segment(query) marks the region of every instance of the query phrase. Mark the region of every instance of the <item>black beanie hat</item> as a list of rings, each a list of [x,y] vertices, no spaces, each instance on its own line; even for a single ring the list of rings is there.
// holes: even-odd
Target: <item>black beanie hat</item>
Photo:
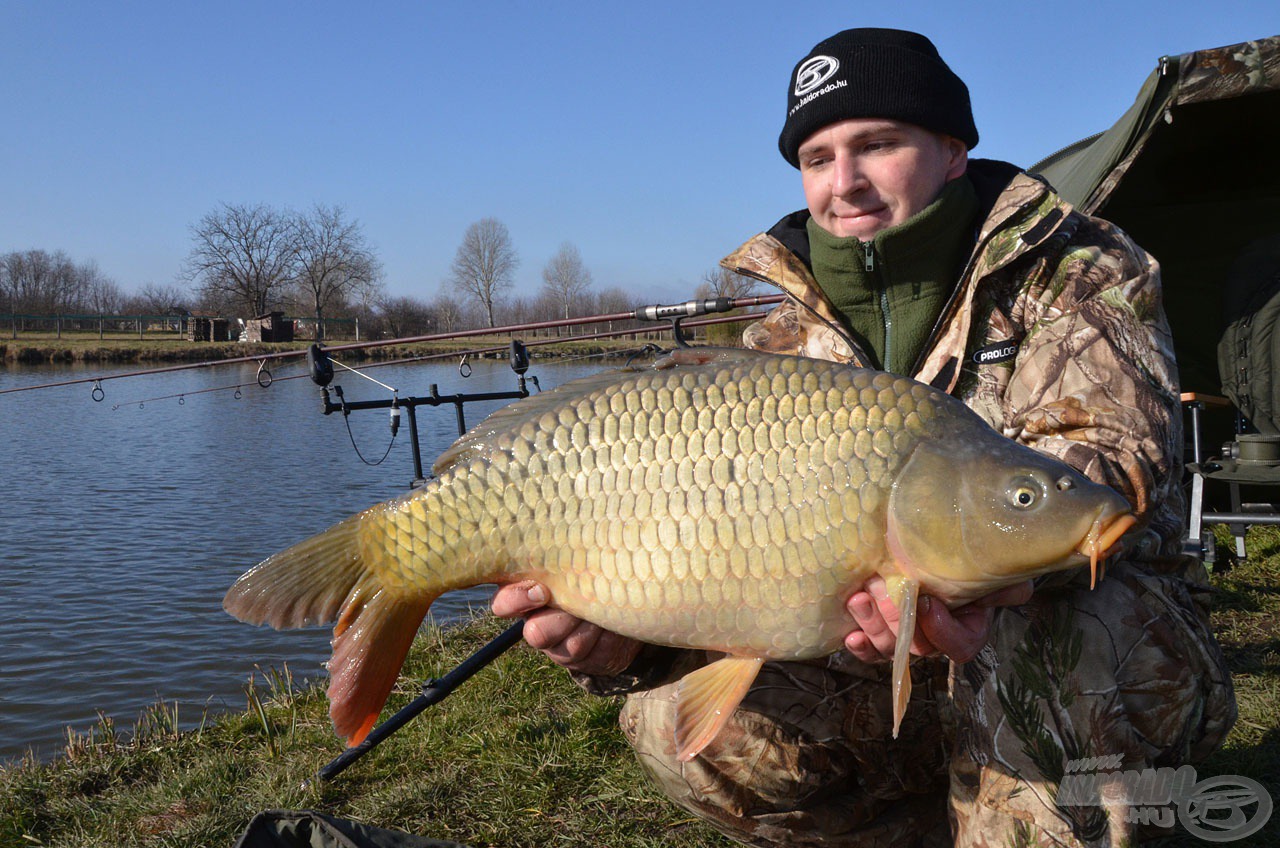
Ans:
[[[795,68],[790,80],[787,117],[779,139],[779,149],[787,162],[799,168],[798,148],[817,129],[846,119],[866,117],[896,119],[961,139],[970,150],[978,144],[978,133],[974,125],[968,89],[942,59],[930,39],[916,33],[894,29],[864,28],[845,30],[817,44]]]

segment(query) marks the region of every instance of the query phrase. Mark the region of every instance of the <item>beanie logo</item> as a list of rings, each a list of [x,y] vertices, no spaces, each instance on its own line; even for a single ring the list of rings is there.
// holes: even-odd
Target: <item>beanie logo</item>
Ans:
[[[841,63],[834,57],[823,55],[818,55],[807,60],[797,69],[794,90],[794,96],[803,97],[816,89],[838,71]]]

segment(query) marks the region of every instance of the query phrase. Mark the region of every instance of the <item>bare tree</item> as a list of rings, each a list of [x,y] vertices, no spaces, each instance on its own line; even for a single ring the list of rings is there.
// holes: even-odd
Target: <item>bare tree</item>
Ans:
[[[278,302],[284,288],[294,280],[297,260],[297,227],[294,218],[261,204],[253,206],[223,204],[192,227],[194,244],[187,258],[184,271],[188,279],[198,286],[206,302],[236,304],[254,316],[263,314]]]
[[[123,297],[119,286],[102,272],[93,260],[77,264],[63,251],[28,250],[0,255],[0,290],[8,295],[8,311],[51,315],[81,312],[103,314],[117,310]]]
[[[410,297],[393,297],[384,299],[381,303],[374,332],[388,338],[400,338],[427,334],[435,330],[438,322],[434,307],[420,300]]]
[[[725,297],[735,298],[751,296],[756,293],[758,281],[753,278],[737,274],[721,266],[717,266],[703,275],[702,282],[695,290],[695,297],[700,298]],[[709,325],[705,330],[707,341],[715,345],[728,347],[741,345],[741,337],[742,325],[735,323]],[[739,315],[746,314],[748,309],[736,309],[731,314]]]
[[[753,278],[735,273],[721,266],[717,266],[703,275],[702,282],[695,291],[695,297],[701,298],[720,297],[728,297],[732,298],[747,297],[756,293],[759,282]]]
[[[317,320],[316,340],[323,339],[323,320],[326,308],[345,305],[348,298],[361,289],[367,289],[366,294],[376,297],[382,274],[381,264],[368,245],[357,222],[345,220],[344,211],[340,206],[326,207],[317,204],[310,214],[297,218],[297,267],[295,283]]]
[[[120,287],[115,281],[103,274],[96,262],[92,260],[79,266],[80,285],[79,298],[84,307],[90,312],[97,315],[117,314],[124,301],[124,295]]]
[[[634,310],[638,304],[638,299],[633,295],[620,287],[614,286],[600,292],[597,298],[597,312],[601,314],[611,314]]]
[[[557,311],[565,319],[570,318],[573,307],[581,304],[583,296],[591,287],[592,279],[590,272],[584,265],[579,250],[572,244],[566,241],[543,269],[544,291],[559,307]]]
[[[442,291],[431,301],[431,308],[436,316],[438,323],[438,330],[442,332],[450,332],[463,328],[467,316],[462,304],[448,292]]]
[[[608,315],[626,312],[632,312],[639,305],[637,296],[620,287],[615,286],[602,290],[597,296],[595,310],[597,314]],[[630,326],[638,326],[640,322],[630,321],[624,321],[618,322],[610,321],[605,328],[609,331],[624,329]]]
[[[152,282],[148,282],[142,286],[132,300],[137,302],[142,310],[148,314],[157,315],[177,314],[184,311],[191,300],[190,292],[176,285],[162,285]]]
[[[0,262],[0,270],[10,297],[11,311],[43,314],[50,314],[68,311],[73,305],[79,292],[79,275],[75,264],[63,251],[28,250],[6,254]]]
[[[504,291],[513,286],[512,275],[520,263],[506,226],[495,218],[486,218],[469,225],[452,265],[451,283],[476,300],[484,312],[489,327],[495,327],[494,307]]]

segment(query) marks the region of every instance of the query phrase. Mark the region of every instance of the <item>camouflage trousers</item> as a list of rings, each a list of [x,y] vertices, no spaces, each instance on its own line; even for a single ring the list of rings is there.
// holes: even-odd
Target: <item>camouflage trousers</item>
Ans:
[[[1120,564],[1092,591],[1074,586],[1040,589],[1027,606],[999,610],[989,643],[975,660],[957,667],[942,660],[917,660],[912,667],[914,690],[899,737],[893,740],[887,666],[866,666],[845,653],[810,663],[769,663],[722,734],[692,762],[679,763],[673,755],[675,683],[629,694],[620,721],[644,768],[671,798],[733,838],[752,845],[895,846],[1113,846],[1137,843],[1142,836],[1119,809],[1056,806],[1056,789],[1070,761],[1100,756],[1126,770],[1179,765],[1203,758],[1222,741],[1235,719],[1234,698],[1225,662],[1202,612],[1202,585]]]

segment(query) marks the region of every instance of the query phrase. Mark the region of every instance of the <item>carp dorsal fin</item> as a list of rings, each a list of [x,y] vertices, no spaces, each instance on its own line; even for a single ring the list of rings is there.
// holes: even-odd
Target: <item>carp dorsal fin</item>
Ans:
[[[761,657],[726,657],[688,674],[680,682],[677,693],[675,739],[678,750],[677,759],[682,762],[689,761],[716,737],[743,698],[755,679],[764,661]]]
[[[915,629],[919,583],[909,578],[895,575],[886,578],[889,593],[899,612],[899,621],[892,666],[893,716],[893,738],[897,738],[902,719],[907,708],[912,687],[910,672],[910,651]]]
[[[775,358],[781,355],[741,348],[702,347],[674,348],[657,360],[653,367],[658,370],[664,370],[675,367],[694,367],[708,365],[717,365],[747,363],[764,358]]]

